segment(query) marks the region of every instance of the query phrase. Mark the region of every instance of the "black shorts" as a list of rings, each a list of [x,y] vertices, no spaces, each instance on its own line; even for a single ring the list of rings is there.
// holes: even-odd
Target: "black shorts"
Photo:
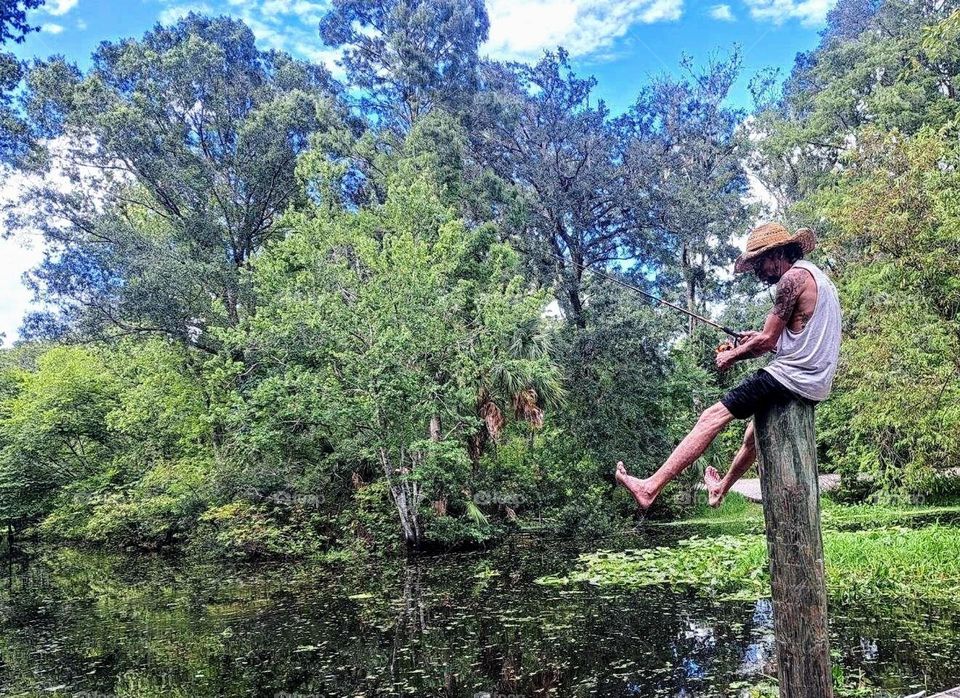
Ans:
[[[721,398],[722,404],[738,419],[745,419],[764,409],[769,406],[784,404],[792,400],[798,400],[811,404],[816,404],[816,402],[795,394],[780,383],[769,373],[763,369],[759,369],[748,377],[739,385],[731,390]]]

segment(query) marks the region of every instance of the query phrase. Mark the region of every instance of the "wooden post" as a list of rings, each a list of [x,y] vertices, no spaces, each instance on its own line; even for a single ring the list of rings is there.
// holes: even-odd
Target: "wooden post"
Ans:
[[[814,427],[814,410],[812,405],[796,400],[777,405],[755,415],[755,428],[772,587],[773,616],[778,665],[780,698],[833,698],[830,662],[822,537],[820,523],[819,490]]]

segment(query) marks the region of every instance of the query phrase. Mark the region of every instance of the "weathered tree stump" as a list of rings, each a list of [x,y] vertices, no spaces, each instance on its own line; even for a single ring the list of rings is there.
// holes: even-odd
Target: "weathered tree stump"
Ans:
[[[775,639],[778,661],[780,698],[833,698],[830,662],[826,598],[813,406],[795,399],[783,405],[776,405],[754,417],[771,579]]]

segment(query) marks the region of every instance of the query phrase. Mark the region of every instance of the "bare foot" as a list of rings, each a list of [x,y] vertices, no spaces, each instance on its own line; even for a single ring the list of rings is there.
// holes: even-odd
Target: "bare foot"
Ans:
[[[622,461],[617,463],[616,474],[616,481],[630,491],[639,506],[645,510],[650,507],[656,497],[648,488],[646,484],[646,480],[634,477],[628,474]]]
[[[722,479],[714,466],[708,466],[705,471],[704,476],[704,481],[708,494],[708,502],[709,506],[714,508],[718,507],[722,504],[725,494],[722,488]]]

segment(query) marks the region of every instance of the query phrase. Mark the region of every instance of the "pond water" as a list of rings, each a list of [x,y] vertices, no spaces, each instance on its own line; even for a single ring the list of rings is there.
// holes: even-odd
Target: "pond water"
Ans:
[[[491,551],[426,557],[412,561],[389,560],[344,569],[292,564],[230,566],[154,556],[109,555],[66,549],[47,550],[28,559],[8,561],[0,598],[0,694],[14,696],[298,696],[674,696],[740,696],[770,686],[773,653],[770,602],[717,602],[686,591],[652,588],[636,591],[537,585],[536,577],[569,571],[581,551],[597,549],[598,544],[519,537]],[[960,685],[960,610],[920,604],[833,604],[831,619],[835,665],[851,695],[892,696]],[[690,533],[674,526],[601,541],[609,549],[665,544]]]

